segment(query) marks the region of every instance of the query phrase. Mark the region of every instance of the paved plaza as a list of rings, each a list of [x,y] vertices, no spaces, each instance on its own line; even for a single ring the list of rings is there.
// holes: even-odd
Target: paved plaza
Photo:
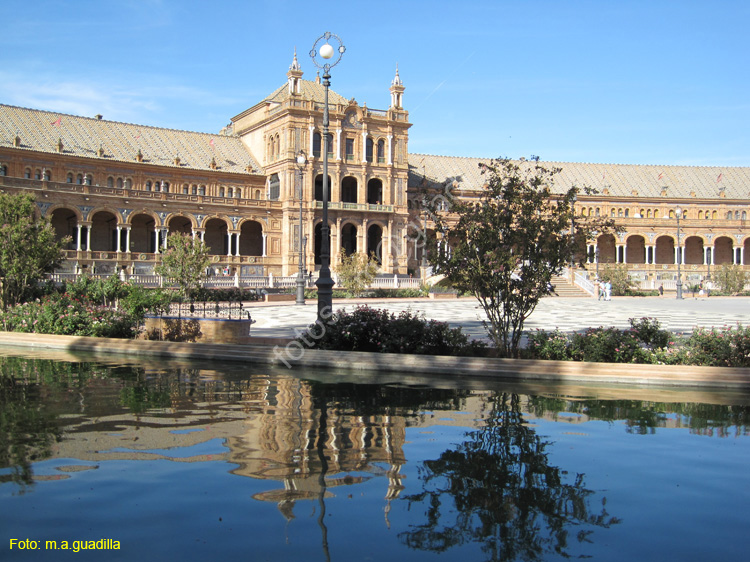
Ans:
[[[544,298],[524,325],[526,330],[542,329],[551,330],[557,328],[565,332],[579,331],[589,327],[629,327],[629,318],[653,317],[659,320],[663,328],[679,333],[691,332],[694,327],[718,327],[750,324],[750,299],[742,297],[716,297],[693,299],[691,295],[683,300],[666,297],[613,297],[611,301],[599,301],[593,298]],[[342,309],[351,310],[360,305],[397,312],[407,310],[424,314],[425,318],[448,322],[452,326],[461,326],[464,332],[477,339],[487,339],[483,324],[484,314],[474,298],[464,298],[456,300],[404,299],[390,299],[334,300],[334,312]],[[246,305],[256,323],[252,326],[251,335],[259,337],[291,338],[315,321],[317,303],[309,299],[305,306],[288,303],[251,303]]]

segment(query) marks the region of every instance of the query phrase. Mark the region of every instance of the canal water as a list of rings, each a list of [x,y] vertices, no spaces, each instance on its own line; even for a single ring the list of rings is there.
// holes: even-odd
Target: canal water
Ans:
[[[605,387],[516,385],[450,377],[376,376],[313,371],[291,371],[233,364],[107,361],[80,355],[23,356],[4,350],[0,361],[0,560],[210,560],[224,558],[253,561],[565,560],[579,557],[604,561],[743,560],[750,551],[750,396],[736,393]]]

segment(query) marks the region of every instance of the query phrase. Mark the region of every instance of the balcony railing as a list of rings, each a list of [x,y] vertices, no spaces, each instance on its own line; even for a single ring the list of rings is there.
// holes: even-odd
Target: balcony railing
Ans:
[[[395,207],[391,205],[373,204],[365,204],[342,202],[329,202],[328,207],[330,209],[347,210],[364,211],[387,212],[393,212]],[[315,209],[322,209],[323,204],[322,201],[315,201]]]

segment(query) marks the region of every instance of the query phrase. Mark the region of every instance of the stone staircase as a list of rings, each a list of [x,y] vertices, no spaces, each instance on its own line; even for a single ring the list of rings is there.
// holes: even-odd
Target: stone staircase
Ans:
[[[550,297],[592,297],[589,294],[576,285],[570,282],[567,278],[560,276],[553,276],[552,283],[556,294],[551,294]]]

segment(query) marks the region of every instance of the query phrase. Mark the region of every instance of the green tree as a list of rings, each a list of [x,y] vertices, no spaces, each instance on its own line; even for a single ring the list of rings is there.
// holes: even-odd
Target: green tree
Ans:
[[[367,287],[371,284],[377,273],[378,269],[378,264],[373,255],[368,258],[364,253],[354,253],[348,256],[343,248],[340,253],[340,264],[337,268],[336,272],[340,282],[345,288],[356,296],[361,295]]]
[[[575,257],[584,258],[586,243],[594,230],[605,232],[614,228],[611,219],[580,218],[575,216],[574,203],[579,189],[574,186],[561,193],[553,191],[555,175],[561,171],[557,168],[548,169],[539,164],[538,159],[514,161],[502,159],[479,165],[489,180],[478,197],[457,199],[447,187],[444,192],[425,197],[440,240],[427,239],[428,258],[438,274],[444,274],[458,290],[472,293],[479,301],[487,317],[486,328],[501,355],[518,357],[524,322],[547,293],[553,275],[558,274]]]
[[[177,285],[180,296],[183,300],[191,297],[205,279],[210,260],[207,247],[201,239],[180,233],[176,233],[169,236],[167,240],[167,250],[162,256],[161,262],[155,269],[156,273],[166,278],[171,282]]]
[[[48,273],[52,272],[64,259],[63,248],[69,241],[68,237],[57,241],[54,229],[46,218],[37,216],[33,196],[26,194],[15,195],[0,193],[0,298],[3,310],[7,311],[8,307],[21,302],[25,293],[29,290]]]
[[[628,290],[633,289],[633,284],[629,276],[627,266],[626,264],[607,264],[603,266],[599,276],[601,284],[602,283],[609,281],[612,287],[611,291],[613,295],[621,296],[626,294]]]
[[[748,274],[744,272],[742,266],[736,265],[724,264],[716,273],[715,278],[718,285],[722,292],[735,295],[740,293],[744,290],[744,286],[749,282]]]

